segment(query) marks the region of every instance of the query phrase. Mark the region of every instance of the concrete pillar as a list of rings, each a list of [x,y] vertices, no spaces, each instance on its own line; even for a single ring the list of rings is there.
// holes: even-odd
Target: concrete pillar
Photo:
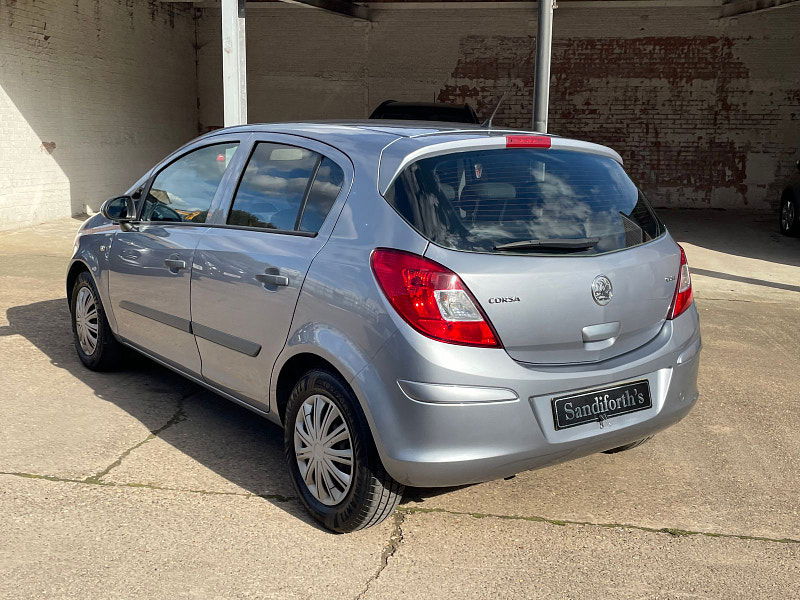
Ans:
[[[224,125],[228,127],[247,123],[246,49],[245,36],[245,0],[221,0],[221,7],[223,84],[224,104]]]

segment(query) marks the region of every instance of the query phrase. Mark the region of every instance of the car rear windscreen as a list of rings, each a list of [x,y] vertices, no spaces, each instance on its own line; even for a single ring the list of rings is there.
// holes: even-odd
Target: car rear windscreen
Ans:
[[[458,152],[419,160],[405,169],[388,189],[386,199],[415,229],[440,246],[462,251],[495,252],[595,254],[618,250],[642,244],[661,235],[665,229],[636,186],[627,175],[620,164],[611,158],[578,151],[522,148]]]

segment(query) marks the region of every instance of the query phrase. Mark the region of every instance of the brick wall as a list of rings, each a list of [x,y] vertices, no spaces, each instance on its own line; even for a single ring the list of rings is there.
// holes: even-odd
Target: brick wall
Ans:
[[[197,132],[194,17],[192,10],[144,0],[0,0],[0,229],[9,229],[96,209],[105,198],[121,193],[158,159]]]
[[[780,182],[792,173],[800,148],[800,6],[719,20],[719,6],[630,8],[571,6],[565,1],[555,13],[550,128],[553,132],[611,145],[624,156],[628,169],[658,206],[770,209],[778,199]],[[470,102],[485,116],[504,90],[511,90],[495,121],[501,125],[529,127],[531,120],[536,11],[525,8],[373,10],[374,22],[366,24],[312,10],[282,6],[253,9],[248,12],[249,109],[251,122],[298,119],[364,117],[383,99]],[[206,9],[199,23],[200,121],[202,126],[221,124],[221,103],[218,11]]]

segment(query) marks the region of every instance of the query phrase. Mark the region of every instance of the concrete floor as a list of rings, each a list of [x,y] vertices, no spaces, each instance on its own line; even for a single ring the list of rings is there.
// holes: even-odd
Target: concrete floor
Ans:
[[[395,517],[370,530],[344,536],[328,534],[312,524],[296,501],[282,464],[280,430],[144,359],[135,359],[124,371],[103,375],[84,370],[74,355],[63,286],[64,269],[78,222],[71,219],[0,236],[0,598],[377,598],[800,598],[800,397],[800,240],[779,237],[772,216],[696,211],[664,211],[674,237],[685,244],[694,273],[705,344],[701,374],[701,401],[687,419],[636,450],[615,455],[598,455],[501,481],[452,490],[411,490]]]

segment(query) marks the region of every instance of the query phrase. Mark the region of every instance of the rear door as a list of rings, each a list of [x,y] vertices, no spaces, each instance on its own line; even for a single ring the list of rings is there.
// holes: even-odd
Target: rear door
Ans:
[[[478,300],[497,331],[507,352],[518,361],[543,364],[562,364],[600,361],[632,350],[652,340],[662,329],[674,292],[680,252],[618,162],[611,157],[556,147],[545,149],[518,148],[463,151],[423,159],[411,165],[387,193],[387,199],[432,242],[425,255],[458,273]]]
[[[301,286],[312,260],[328,238],[352,179],[352,165],[343,154],[324,144],[287,135],[273,135],[256,138],[238,183],[207,234],[202,237],[196,250],[191,286],[193,329],[202,359],[202,371],[204,378],[223,390],[267,410],[270,370],[286,341]]]
[[[191,330],[190,291],[190,270],[196,245],[205,232],[206,217],[216,195],[239,144],[238,137],[222,136],[192,146],[173,157],[157,170],[144,189],[139,208],[139,220],[131,231],[116,231],[109,254],[109,292],[120,336],[167,361],[199,375],[201,369],[199,355]]]

